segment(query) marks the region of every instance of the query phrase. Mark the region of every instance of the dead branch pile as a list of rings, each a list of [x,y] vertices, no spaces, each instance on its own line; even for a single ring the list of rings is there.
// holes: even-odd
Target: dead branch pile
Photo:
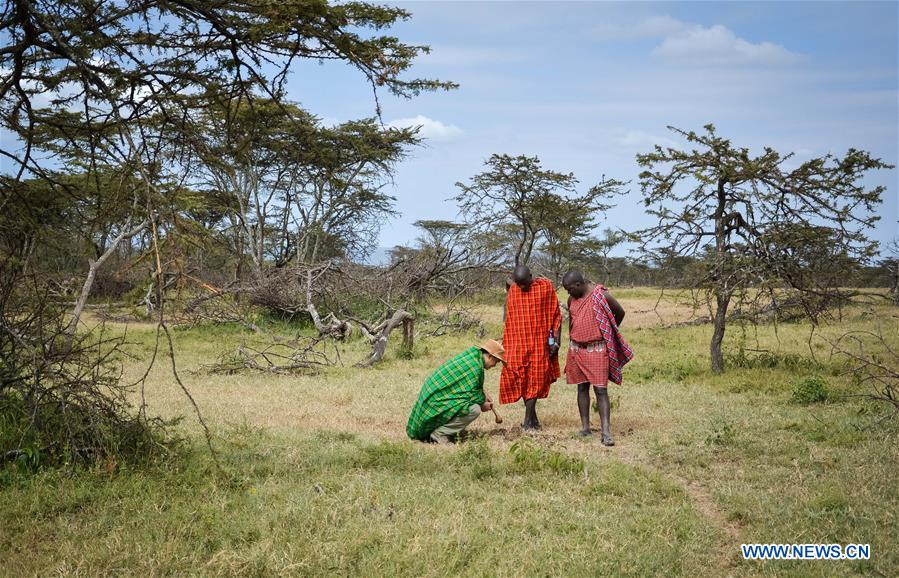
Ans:
[[[194,299],[185,310],[195,324],[205,321],[238,321],[258,332],[262,332],[254,323],[247,321],[250,311],[246,306],[261,308],[289,320],[300,318],[308,319],[316,329],[317,337],[310,342],[299,343],[286,337],[270,334],[273,344],[259,351],[243,344],[237,351],[224,354],[216,363],[207,367],[210,371],[230,373],[242,369],[283,373],[315,370],[322,366],[337,363],[337,358],[322,354],[321,347],[326,340],[343,341],[355,332],[371,344],[372,353],[356,365],[367,368],[381,360],[386,352],[388,340],[393,330],[403,329],[403,352],[411,353],[414,342],[414,314],[406,309],[407,300],[396,298],[407,295],[402,289],[402,280],[379,269],[350,264],[329,262],[312,266],[298,265],[266,270],[253,279]]]
[[[274,341],[263,346],[253,346],[242,343],[235,351],[222,354],[215,363],[202,366],[208,372],[218,374],[232,374],[245,370],[279,374],[289,374],[314,372],[323,367],[334,365],[340,358],[335,352],[335,357],[329,357],[323,346],[323,340],[319,338],[306,340],[302,344],[294,340],[284,342]]]
[[[845,374],[852,376],[857,384],[868,390],[863,395],[871,399],[889,404],[899,413],[899,352],[891,346],[884,337],[882,330],[878,329],[869,331],[854,331],[846,333],[835,340],[827,340],[832,348],[832,354],[842,357],[847,361]],[[896,318],[892,320],[895,325]]]
[[[428,328],[423,333],[430,337],[437,337],[452,333],[459,333],[473,331],[482,338],[486,330],[480,318],[476,315],[471,306],[463,305],[452,299],[440,312],[429,319]]]
[[[357,366],[370,367],[383,359],[392,332],[402,329],[401,355],[411,355],[414,346],[416,313],[426,304],[423,291],[436,281],[433,271],[427,275],[429,283],[422,285],[422,265],[417,258],[404,258],[387,267],[373,267],[342,261],[330,261],[311,265],[298,263],[261,270],[250,279],[221,288],[204,285],[203,291],[184,306],[181,317],[192,324],[229,322],[242,324],[257,332],[265,333],[250,319],[260,308],[285,320],[307,319],[314,326],[318,340],[344,341],[354,334],[370,343],[371,351]],[[226,353],[207,369],[216,372],[232,372],[242,369],[276,372],[312,371],[323,364],[335,363],[332,358],[318,356],[316,348],[301,344],[289,347],[290,338],[270,334],[275,345],[265,350],[251,349],[244,345],[239,351]],[[441,285],[448,302],[434,322],[430,317],[423,335],[434,336],[453,331],[483,330],[480,321],[470,308],[460,304],[468,289],[457,270],[453,282]]]

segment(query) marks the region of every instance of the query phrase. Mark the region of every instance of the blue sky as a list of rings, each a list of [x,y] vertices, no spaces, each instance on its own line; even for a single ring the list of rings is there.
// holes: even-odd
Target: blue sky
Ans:
[[[609,211],[600,227],[640,228],[651,223],[640,202],[635,154],[649,150],[654,143],[667,145],[680,143],[665,125],[698,130],[709,121],[736,144],[757,150],[767,145],[784,152],[794,151],[798,160],[829,153],[842,154],[850,147],[863,148],[895,165],[899,135],[897,65],[899,19],[896,2],[443,2],[395,2],[414,14],[411,19],[389,31],[407,42],[431,45],[433,54],[420,58],[412,75],[458,81],[460,89],[406,100],[381,93],[382,117],[387,124],[420,124],[428,146],[416,150],[398,169],[393,190],[401,216],[384,227],[379,243],[384,247],[410,242],[417,236],[412,222],[426,218],[457,218],[454,182],[471,178],[492,153],[539,155],[546,168],[575,173],[584,190],[603,176],[632,181],[630,194]],[[371,89],[348,66],[305,63],[295,67],[289,95],[330,123],[374,114]],[[897,170],[872,174],[866,183],[888,185],[880,224],[872,236],[883,243],[897,236]]]

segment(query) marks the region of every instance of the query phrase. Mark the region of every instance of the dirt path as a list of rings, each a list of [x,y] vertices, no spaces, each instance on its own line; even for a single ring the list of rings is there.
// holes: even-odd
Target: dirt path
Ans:
[[[741,525],[728,519],[725,513],[721,510],[712,494],[703,486],[695,481],[659,468],[653,462],[646,450],[636,439],[626,436],[623,441],[619,435],[619,444],[612,448],[602,448],[602,459],[613,460],[632,467],[653,473],[673,484],[683,488],[693,507],[719,534],[713,561],[715,568],[719,569],[723,575],[732,575],[738,559],[740,545],[743,541],[743,533]],[[568,433],[544,431],[534,436],[535,443],[561,450],[580,457],[586,457],[588,451],[595,449],[593,445],[574,438]],[[510,428],[494,430],[487,432],[488,437],[505,449],[524,435],[520,427],[514,426]],[[600,442],[596,439],[596,446]]]
[[[636,446],[626,447],[617,446],[609,451],[614,453],[612,459],[631,466],[648,470],[677,485],[684,489],[694,507],[708,522],[712,526],[720,531],[721,537],[718,541],[715,554],[715,565],[723,571],[732,572],[737,562],[739,544],[743,543],[742,532],[742,526],[728,519],[718,506],[716,500],[707,489],[697,482],[658,468],[651,461],[644,448]]]

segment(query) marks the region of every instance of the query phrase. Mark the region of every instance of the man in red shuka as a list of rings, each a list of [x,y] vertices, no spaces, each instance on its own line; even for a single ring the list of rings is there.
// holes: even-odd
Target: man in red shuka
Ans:
[[[610,424],[610,401],[608,395],[608,381],[621,385],[623,366],[633,358],[633,351],[620,333],[619,326],[624,319],[625,311],[603,285],[590,283],[577,271],[569,271],[563,278],[563,285],[570,296],[568,302],[570,343],[565,370],[568,383],[578,385],[578,406],[582,424],[580,435],[590,435],[590,391],[591,384],[597,399],[597,404],[601,422],[602,444],[608,446],[614,445]]]
[[[507,296],[503,343],[506,354],[506,363],[501,372],[499,402],[503,404],[513,403],[524,397],[525,415],[522,428],[526,430],[540,430],[540,425],[536,412],[536,399],[548,397],[550,386],[560,375],[558,355],[561,333],[561,313],[554,287],[549,280],[542,278],[534,279],[528,266],[517,266],[513,273],[513,283],[509,288]]]

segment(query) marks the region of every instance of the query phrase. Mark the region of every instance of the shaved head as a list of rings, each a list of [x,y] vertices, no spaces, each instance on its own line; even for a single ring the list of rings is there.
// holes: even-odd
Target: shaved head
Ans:
[[[513,282],[523,291],[528,291],[533,283],[533,277],[529,268],[524,265],[519,265],[514,269],[512,277]]]
[[[587,293],[588,285],[581,272],[573,270],[565,274],[562,281],[563,286],[570,295],[575,298],[578,299],[582,297]]]
[[[565,274],[562,280],[563,286],[567,286],[568,284],[580,282],[583,283],[584,279],[581,272],[572,270]]]

